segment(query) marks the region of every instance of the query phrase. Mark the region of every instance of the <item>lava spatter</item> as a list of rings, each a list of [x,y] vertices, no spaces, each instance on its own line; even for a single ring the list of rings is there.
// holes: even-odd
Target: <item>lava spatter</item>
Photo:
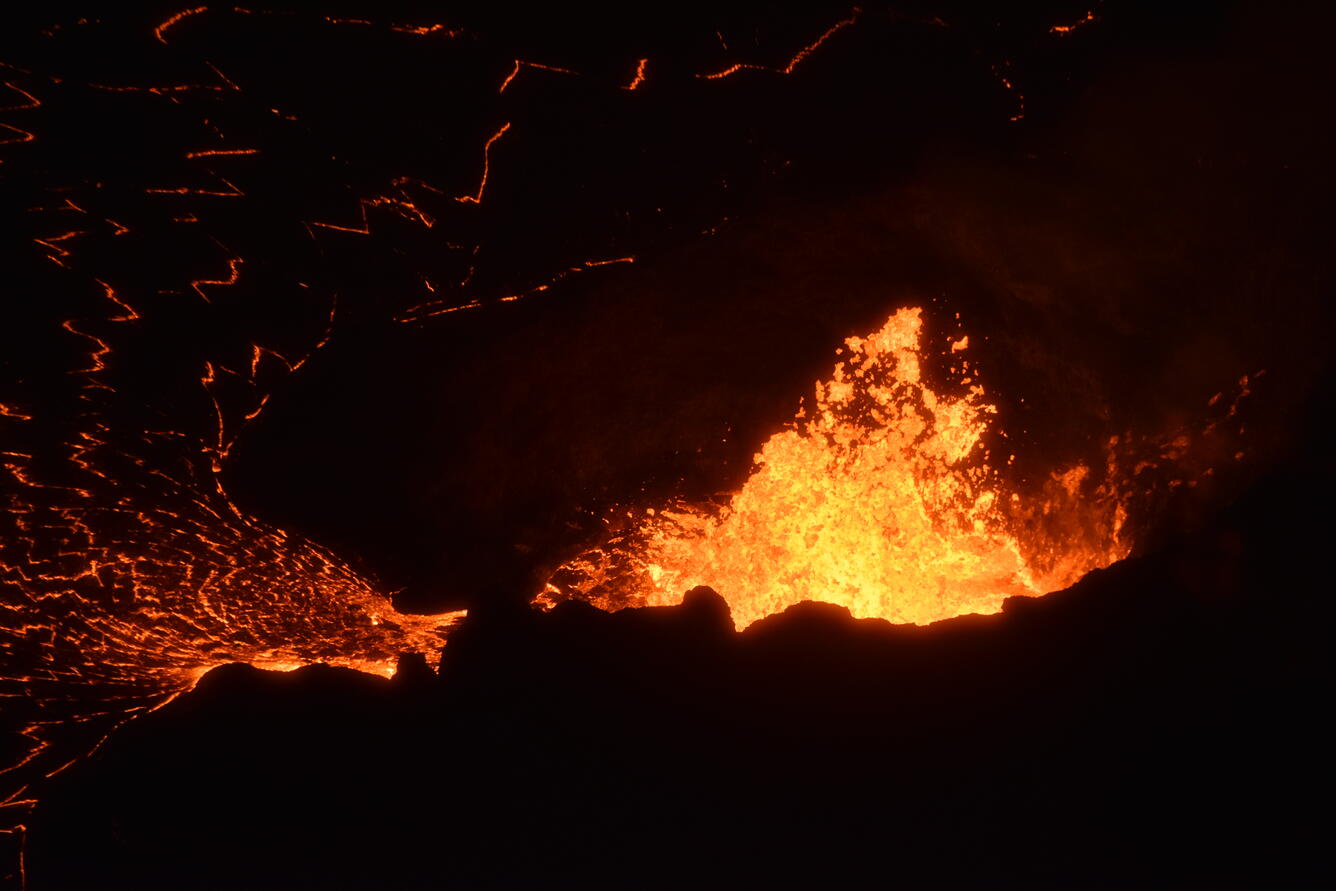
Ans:
[[[1038,494],[1009,491],[984,445],[997,411],[965,356],[969,338],[958,339],[947,348],[958,372],[950,386],[933,387],[925,377],[922,310],[910,307],[896,312],[877,332],[847,339],[830,377],[816,384],[813,398],[787,427],[760,446],[752,475],[721,511],[682,505],[630,512],[630,528],[562,566],[550,579],[540,604],[578,597],[606,608],[677,603],[684,591],[701,584],[715,588],[729,601],[735,622],[741,627],[802,601],[817,600],[847,606],[854,615],[921,624],[969,613],[993,613],[1011,596],[1035,596],[1069,586],[1086,573],[1125,557],[1131,549],[1123,528],[1133,479],[1119,472],[1119,438],[1110,439],[1109,467],[1092,469],[1081,464],[1057,468]]]

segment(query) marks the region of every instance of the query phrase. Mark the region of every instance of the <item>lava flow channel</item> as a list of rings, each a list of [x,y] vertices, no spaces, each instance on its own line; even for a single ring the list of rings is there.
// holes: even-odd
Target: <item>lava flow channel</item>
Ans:
[[[923,624],[963,614],[997,612],[1008,596],[1036,596],[1067,587],[1086,573],[1127,556],[1131,546],[1123,537],[1127,493],[1115,470],[1116,437],[1109,441],[1110,466],[1097,474],[1081,463],[1054,472],[1040,494],[1028,498],[1006,489],[1002,476],[990,462],[985,440],[997,411],[966,361],[967,336],[950,345],[957,378],[937,391],[924,379],[921,309],[898,310],[881,329],[865,337],[850,337],[829,380],[817,383],[810,413],[805,409],[756,453],[754,473],[721,511],[684,505],[630,512],[630,528],[556,570],[539,599],[541,606],[576,597],[604,608],[673,604],[691,587],[707,584],[725,596],[739,627],[808,599],[844,605],[856,616]]]

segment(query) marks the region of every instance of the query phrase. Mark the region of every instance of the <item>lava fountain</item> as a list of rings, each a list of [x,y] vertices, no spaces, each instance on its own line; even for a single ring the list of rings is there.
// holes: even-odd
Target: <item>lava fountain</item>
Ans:
[[[967,358],[968,336],[962,336],[944,349],[950,367],[947,381],[933,388],[926,375],[922,309],[906,308],[895,312],[877,332],[847,339],[829,379],[817,383],[811,404],[761,446],[750,478],[720,511],[685,504],[622,513],[625,529],[556,570],[539,600],[542,605],[579,597],[604,608],[677,603],[685,590],[701,584],[717,589],[727,600],[740,627],[808,599],[845,605],[854,616],[923,624],[963,614],[997,612],[1008,596],[1037,596],[1069,586],[1086,573],[1127,556],[1131,545],[1123,536],[1129,489],[1116,470],[1126,443],[1110,437],[1108,466],[1094,470],[1082,463],[1060,468],[1031,496],[1009,490],[989,448],[997,411]]]

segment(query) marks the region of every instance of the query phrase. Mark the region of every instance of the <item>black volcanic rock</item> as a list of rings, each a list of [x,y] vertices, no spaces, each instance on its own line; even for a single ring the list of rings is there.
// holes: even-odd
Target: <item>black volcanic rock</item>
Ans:
[[[392,681],[401,687],[411,689],[421,689],[433,685],[436,679],[436,674],[428,664],[426,658],[422,653],[402,653],[397,662],[396,669]]]
[[[1328,769],[1321,707],[1330,694],[1331,608],[1318,585],[1300,585],[1294,548],[1319,537],[1295,507],[1314,495],[1316,480],[1278,477],[1211,526],[1148,556],[1122,562],[1048,598],[1009,600],[999,615],[962,617],[924,628],[853,619],[838,606],[804,603],[734,634],[723,599],[707,589],[692,590],[682,606],[605,613],[575,602],[549,612],[487,611],[462,623],[442,657],[440,678],[421,675],[414,697],[394,696],[402,684],[319,666],[283,675],[236,666],[213,671],[192,693],[114,736],[94,759],[62,776],[36,814],[29,854],[32,888],[680,887],[684,884],[852,885],[877,874],[909,885],[1008,887],[1276,887],[1308,884],[1325,841],[1304,803]],[[1197,567],[1233,560],[1236,584],[1220,598]]]

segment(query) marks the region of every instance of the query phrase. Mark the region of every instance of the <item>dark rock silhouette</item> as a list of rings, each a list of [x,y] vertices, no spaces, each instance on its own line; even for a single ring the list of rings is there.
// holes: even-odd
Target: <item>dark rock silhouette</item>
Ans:
[[[409,689],[423,689],[431,686],[436,678],[435,672],[430,668],[424,655],[420,653],[404,653],[400,655],[392,681],[402,687]]]
[[[412,668],[414,695],[402,696],[412,660],[394,682],[321,666],[280,675],[236,665],[214,671],[177,703],[127,728],[89,763],[64,775],[37,812],[28,857],[32,888],[218,888],[657,887],[728,884],[854,885],[870,877],[912,885],[1000,887],[1279,887],[1315,882],[1325,835],[1308,815],[1328,752],[1321,705],[1329,697],[1332,606],[1311,572],[1326,533],[1299,509],[1318,492],[1313,477],[1277,476],[1215,523],[1149,556],[1128,560],[1042,600],[1010,600],[1000,615],[963,617],[925,628],[854,619],[838,606],[804,603],[734,634],[722,598],[705,588],[691,591],[682,606],[606,613],[576,602],[550,611],[487,610],[464,622],[443,654],[439,679]],[[1225,591],[1200,569],[1229,560],[1234,583]]]

